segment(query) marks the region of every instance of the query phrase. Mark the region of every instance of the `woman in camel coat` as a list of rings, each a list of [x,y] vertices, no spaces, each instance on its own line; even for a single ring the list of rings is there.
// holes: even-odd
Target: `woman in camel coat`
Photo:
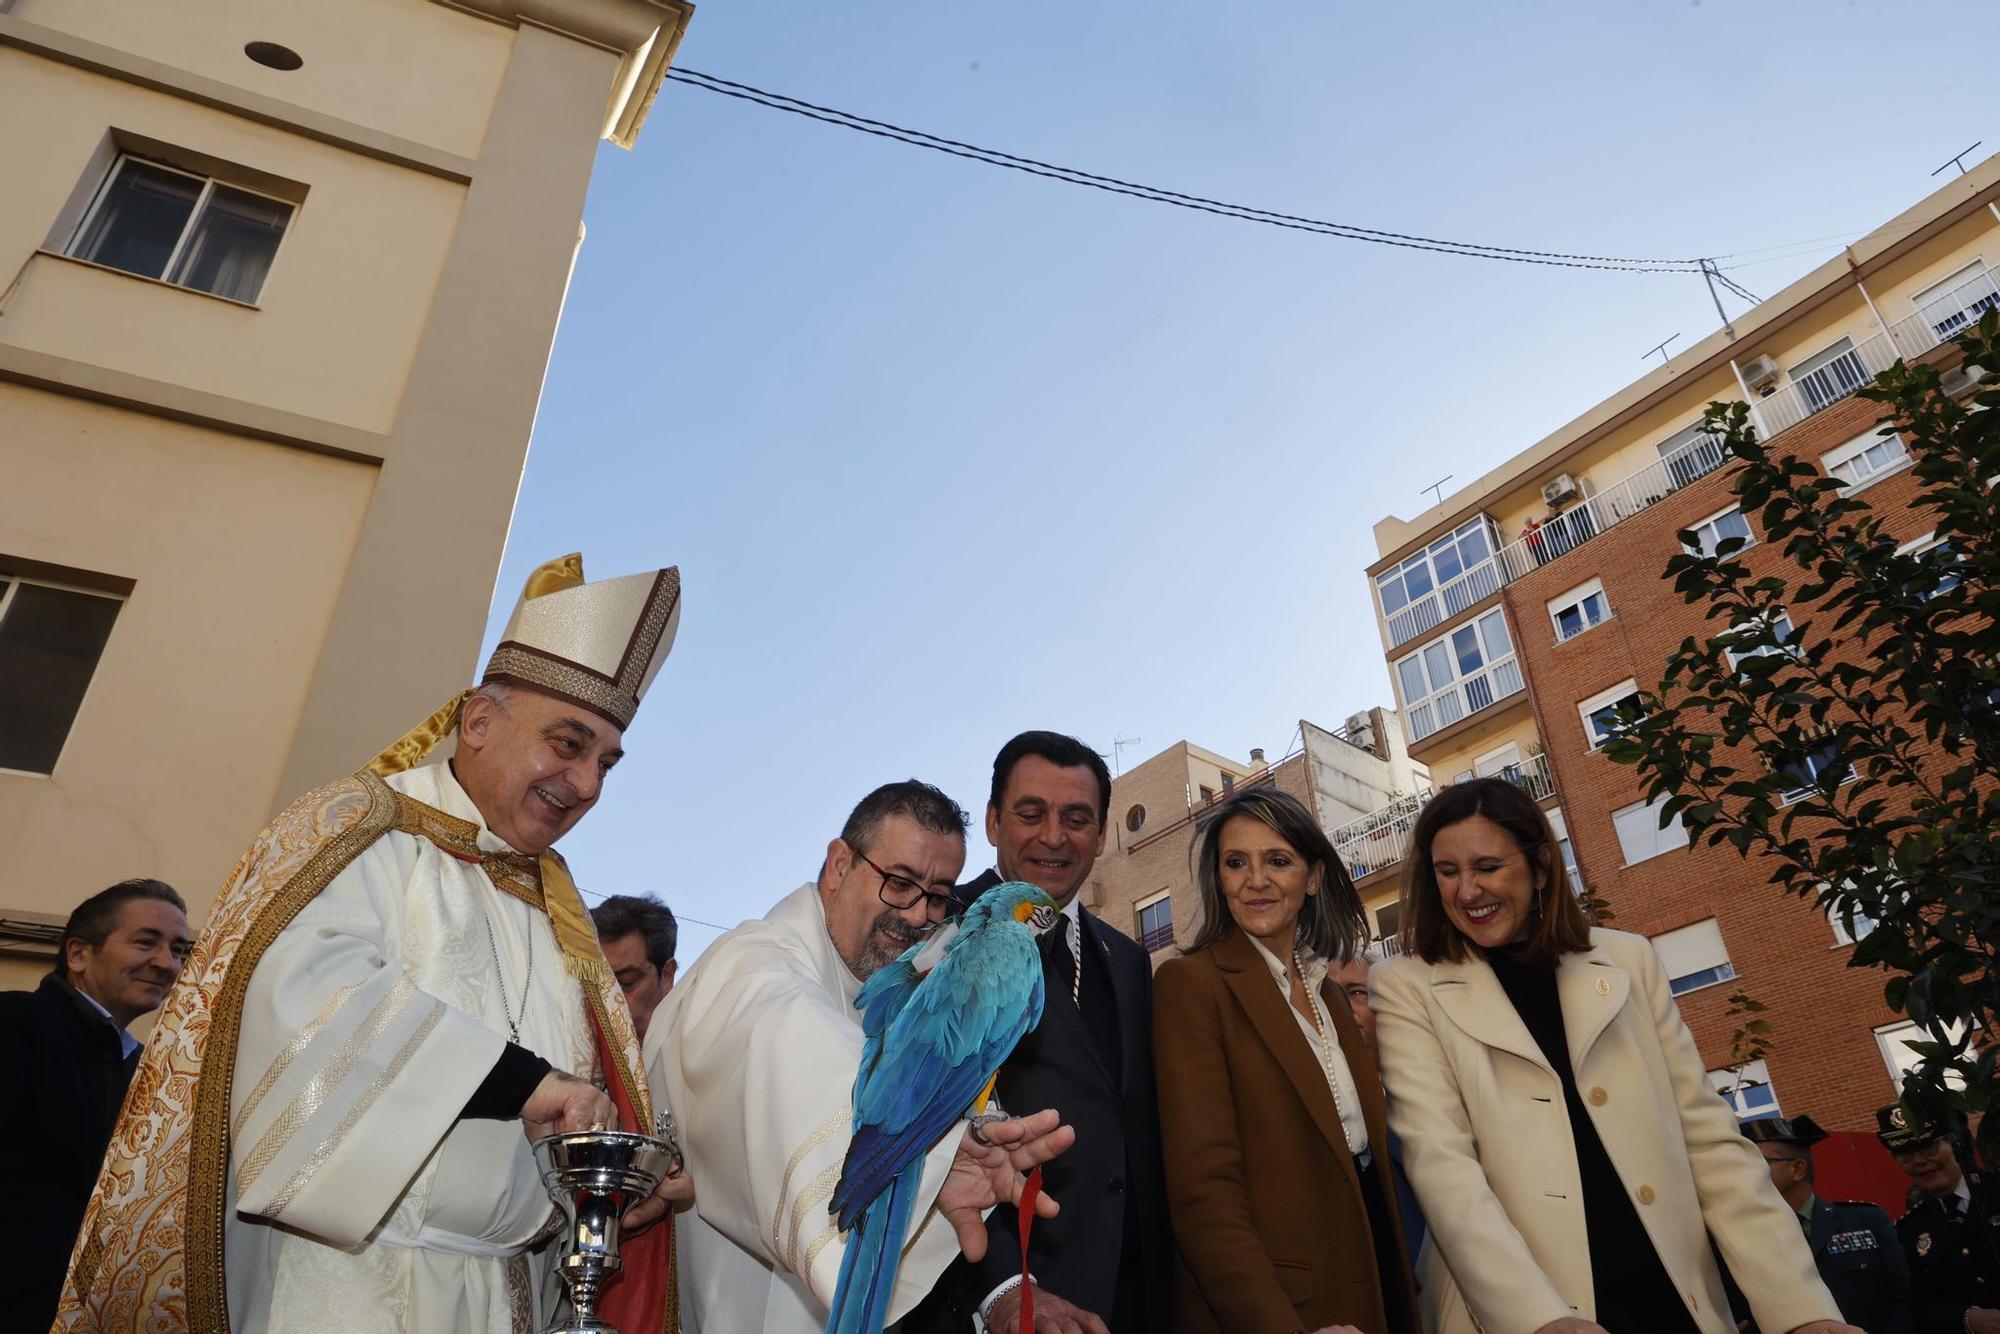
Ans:
[[[1154,1038],[1167,1182],[1179,1261],[1175,1327],[1185,1334],[1296,1334],[1325,1330],[1404,1334],[1415,1329],[1415,1292],[1391,1179],[1384,1101],[1374,1061],[1327,966],[1358,949],[1363,921],[1358,896],[1319,826],[1299,802],[1272,788],[1254,788],[1227,799],[1206,824],[1198,856],[1203,925],[1185,955],[1162,966],[1155,979]]]
[[[1649,940],[1590,926],[1567,885],[1553,832],[1534,799],[1504,779],[1486,779],[1446,787],[1425,807],[1413,834],[1402,955],[1375,966],[1370,979],[1380,1053],[1405,1166],[1452,1282],[1431,1282],[1423,1293],[1427,1328],[1492,1334],[1735,1334],[1711,1236],[1767,1334],[1852,1334],[1819,1278],[1796,1217],[1777,1195],[1764,1162],[1712,1087]]]

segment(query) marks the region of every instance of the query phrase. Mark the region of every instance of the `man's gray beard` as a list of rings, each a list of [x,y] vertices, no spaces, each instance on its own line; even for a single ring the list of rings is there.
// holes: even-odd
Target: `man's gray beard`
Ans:
[[[871,924],[870,933],[861,949],[859,958],[842,957],[852,973],[864,983],[873,973],[891,962],[912,944],[922,939],[922,932],[912,930],[894,912],[884,912]],[[878,958],[874,950],[877,932],[889,935],[899,942],[895,953],[886,958]],[[906,932],[909,939],[902,939]]]

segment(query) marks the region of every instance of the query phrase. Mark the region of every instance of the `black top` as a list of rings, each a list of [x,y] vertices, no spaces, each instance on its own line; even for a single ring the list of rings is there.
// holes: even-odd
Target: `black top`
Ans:
[[[1608,1155],[1578,1091],[1570,1058],[1554,968],[1533,968],[1520,962],[1513,951],[1489,951],[1488,962],[1515,1010],[1561,1081],[1575,1148],[1584,1204],[1597,1322],[1611,1334],[1667,1334],[1671,1331],[1698,1331],[1679,1292],[1665,1270],[1624,1185]]]
[[[124,1056],[118,1027],[70,986],[51,973],[35,992],[0,992],[0,1142],[7,1146],[0,1158],[0,1331],[47,1330],[52,1322],[72,1247],[139,1055]]]

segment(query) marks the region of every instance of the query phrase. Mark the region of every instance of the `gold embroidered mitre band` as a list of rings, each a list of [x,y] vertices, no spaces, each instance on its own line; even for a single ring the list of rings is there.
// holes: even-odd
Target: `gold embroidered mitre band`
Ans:
[[[531,576],[481,680],[529,688],[584,707],[626,730],[672,646],[680,615],[680,582],[677,567],[586,584],[580,554],[573,554],[538,568]]]

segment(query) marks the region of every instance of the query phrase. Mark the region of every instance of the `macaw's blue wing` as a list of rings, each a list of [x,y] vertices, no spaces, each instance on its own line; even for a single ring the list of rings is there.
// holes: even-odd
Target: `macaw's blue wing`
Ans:
[[[858,1212],[885,1189],[898,1170],[927,1153],[947,1128],[964,1114],[1023,1035],[1041,1018],[1043,977],[1032,937],[1024,930],[997,924],[967,934],[918,985],[900,994],[889,982],[875,999],[886,1018],[892,1003],[897,1007],[877,1045],[876,1061],[865,1063],[855,1091],[854,1132],[831,1206],[842,1229],[850,1228]],[[864,1029],[875,1014],[864,1013]]]

